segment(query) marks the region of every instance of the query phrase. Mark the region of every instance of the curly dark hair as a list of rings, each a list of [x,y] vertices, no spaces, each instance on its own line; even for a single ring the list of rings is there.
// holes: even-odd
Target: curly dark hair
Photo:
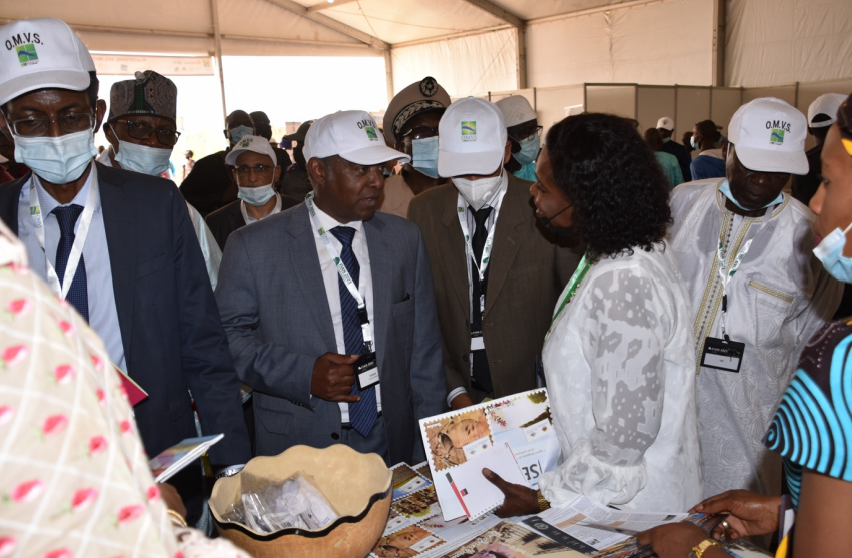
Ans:
[[[630,121],[612,114],[587,113],[568,117],[555,125],[548,131],[546,146],[557,186],[573,207],[573,228],[582,239],[590,252],[598,257],[613,257],[620,254],[632,254],[636,247],[649,251],[665,237],[668,227],[672,224],[668,183],[655,157]]]

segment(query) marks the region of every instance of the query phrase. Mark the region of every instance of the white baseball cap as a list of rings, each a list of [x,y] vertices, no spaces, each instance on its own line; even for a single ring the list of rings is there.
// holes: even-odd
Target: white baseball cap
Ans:
[[[657,127],[658,129],[662,128],[670,131],[674,130],[674,121],[669,117],[666,116],[661,118],[657,122]]]
[[[91,82],[89,72],[96,69],[89,51],[67,24],[58,19],[41,18],[15,21],[0,28],[0,45],[5,45],[0,51],[0,105],[28,92],[44,88],[58,88],[80,91],[86,90]]]
[[[501,110],[507,128],[537,119],[537,115],[526,98],[520,95],[513,95],[495,102],[496,106]]]
[[[439,176],[450,177],[470,174],[479,175],[493,174],[503,163],[507,139],[507,131],[503,114],[495,104],[479,98],[467,97],[451,104],[441,119],[439,125],[439,149],[438,170]]]
[[[407,155],[386,146],[382,133],[372,117],[366,111],[339,111],[316,120],[310,127],[307,132],[303,149],[303,154],[307,162],[312,158],[322,158],[337,155],[350,162],[361,165],[373,165],[393,160],[399,160],[406,163],[412,159]]]
[[[830,93],[819,96],[809,107],[807,118],[809,126],[813,128],[827,127],[834,123],[837,119],[837,112],[842,103],[846,100],[847,96],[842,94]],[[813,123],[813,118],[819,114],[824,114],[830,117],[829,120]]]
[[[270,157],[274,165],[278,165],[276,155],[270,144],[268,139],[258,136],[245,136],[235,145],[232,148],[225,158],[225,163],[234,167],[237,163],[237,158],[244,152],[249,151],[268,156]]]
[[[802,175],[807,174],[809,167],[804,147],[807,134],[807,123],[802,113],[784,101],[776,98],[767,97],[756,99],[740,107],[733,116],[728,127],[728,139],[735,147],[735,153],[744,166],[751,170],[770,172],[782,172]]]

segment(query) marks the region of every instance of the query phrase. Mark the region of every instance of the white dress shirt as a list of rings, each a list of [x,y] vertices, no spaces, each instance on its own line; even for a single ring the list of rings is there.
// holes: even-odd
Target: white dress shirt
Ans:
[[[240,205],[241,213],[243,217],[246,224],[251,224],[258,221],[281,212],[282,208],[282,201],[280,193],[275,193],[276,201],[275,205],[270,213],[264,216],[259,219],[255,219],[247,213],[246,206],[246,202],[241,199]]]
[[[354,221],[344,224],[337,221],[324,212],[315,204],[316,213],[318,224],[325,229],[332,244],[340,254],[342,246],[331,231],[334,227],[341,226],[351,227],[356,230],[352,243],[353,252],[360,265],[359,280],[359,291],[365,302],[372,333],[374,329],[373,293],[370,261],[367,242],[362,221]],[[323,241],[315,229],[313,232],[320,263],[324,285],[331,314],[338,354],[345,354],[345,344],[342,319],[337,269],[330,257]],[[339,403],[342,423],[349,423],[348,403]],[[377,411],[381,412],[381,402],[380,385],[376,384],[375,388],[377,407]],[[374,345],[376,351],[375,337],[373,333]]]
[[[90,325],[102,338],[112,361],[122,369],[126,371],[126,364],[114,295],[111,268],[100,196],[97,196],[97,202],[82,254],[86,266],[87,289]],[[46,281],[47,273],[45,254],[55,267],[56,251],[61,235],[57,218],[51,211],[61,205],[40,184],[38,180],[30,179],[22,188],[19,200],[18,223],[18,236],[27,248],[31,269]],[[42,215],[45,235],[45,250],[41,248],[33,228],[29,206],[30,188],[35,184]],[[72,201],[64,206],[75,204],[85,207],[89,190],[98,187],[96,166],[92,164],[88,179]],[[81,222],[79,216],[75,225],[75,234]]]
[[[485,228],[489,233],[496,224],[503,199],[508,187],[508,174],[504,171],[502,175],[503,179],[500,187],[492,200],[482,206],[483,209],[487,207],[492,207],[493,209],[485,223]],[[473,316],[473,312],[480,311],[480,308],[474,306],[473,296],[472,273],[478,272],[474,268],[471,256],[465,246],[465,253],[467,261],[468,279],[469,290],[468,299],[470,302],[470,316]],[[473,212],[469,208],[465,213],[466,219],[471,241],[476,231],[476,222]],[[460,386],[449,393],[447,397],[448,406],[452,407],[452,402],[455,398],[463,393],[467,393],[466,389]],[[472,353],[469,359],[470,365],[470,374],[472,379],[473,369],[473,357]]]

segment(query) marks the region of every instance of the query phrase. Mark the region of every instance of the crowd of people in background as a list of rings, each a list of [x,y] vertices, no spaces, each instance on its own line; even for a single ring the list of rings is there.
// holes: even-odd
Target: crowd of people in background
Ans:
[[[852,375],[847,359],[852,323],[840,321],[845,285],[852,284],[852,249],[845,245],[852,218],[852,99],[841,94],[823,95],[806,115],[778,98],[758,98],[740,107],[725,128],[705,119],[675,141],[676,123],[666,115],[647,131],[621,116],[584,112],[551,125],[544,139],[535,110],[521,94],[493,102],[472,97],[456,100],[431,76],[409,85],[391,99],[380,126],[367,111],[343,110],[303,123],[276,145],[266,113],[235,110],[225,120],[226,149],[199,159],[186,150],[180,188],[163,177],[177,141],[177,86],[150,69],[117,83],[103,96],[90,53],[70,28],[58,19],[14,21],[0,28],[5,37],[39,36],[37,64],[24,63],[10,50],[0,65],[0,249],[0,489],[0,543],[26,553],[66,548],[69,556],[93,550],[167,556],[242,556],[226,542],[210,540],[209,481],[235,475],[252,457],[274,455],[300,444],[321,448],[337,444],[381,456],[388,465],[425,459],[417,420],[546,385],[561,457],[536,491],[483,472],[506,496],[498,516],[533,514],[580,497],[637,511],[726,513],[729,517],[710,535],[691,524],[668,525],[639,535],[661,558],[726,557],[716,539],[766,535],[777,529],[782,493],[791,493],[798,512],[795,540],[776,541],[791,556],[843,556],[852,541],[846,525],[852,512],[852,469],[848,454]],[[206,469],[191,466],[165,484],[154,483],[144,459],[196,434],[226,434],[210,451]],[[115,367],[125,371],[148,396],[131,409]],[[88,527],[114,517],[120,534],[107,541]],[[110,145],[96,150],[93,133],[102,127]],[[805,152],[808,133],[817,145]]]

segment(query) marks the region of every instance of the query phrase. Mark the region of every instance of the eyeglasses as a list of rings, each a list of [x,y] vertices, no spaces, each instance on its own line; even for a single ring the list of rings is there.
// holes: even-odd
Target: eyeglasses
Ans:
[[[420,139],[438,136],[439,134],[439,130],[435,128],[422,126],[413,128],[405,132],[400,136],[407,140],[416,139]]]
[[[52,123],[56,122],[62,131],[69,134],[83,131],[92,128],[94,124],[94,115],[91,113],[70,113],[61,116],[55,120],[51,120],[45,117],[31,117],[11,122],[11,128],[15,135],[22,137],[41,137],[47,134]]]
[[[543,126],[539,125],[533,129],[524,130],[518,134],[518,137],[513,137],[516,141],[521,142],[530,140],[537,136],[541,136],[543,130]]]
[[[274,169],[273,165],[260,164],[255,166],[249,166],[245,165],[235,168],[236,172],[241,176],[248,177],[253,170],[258,176]]]
[[[127,130],[128,135],[132,138],[140,140],[148,139],[152,133],[156,133],[158,139],[163,145],[170,146],[174,146],[181,134],[173,128],[164,127],[158,128],[136,121],[128,120],[116,120],[111,123],[123,123]]]

